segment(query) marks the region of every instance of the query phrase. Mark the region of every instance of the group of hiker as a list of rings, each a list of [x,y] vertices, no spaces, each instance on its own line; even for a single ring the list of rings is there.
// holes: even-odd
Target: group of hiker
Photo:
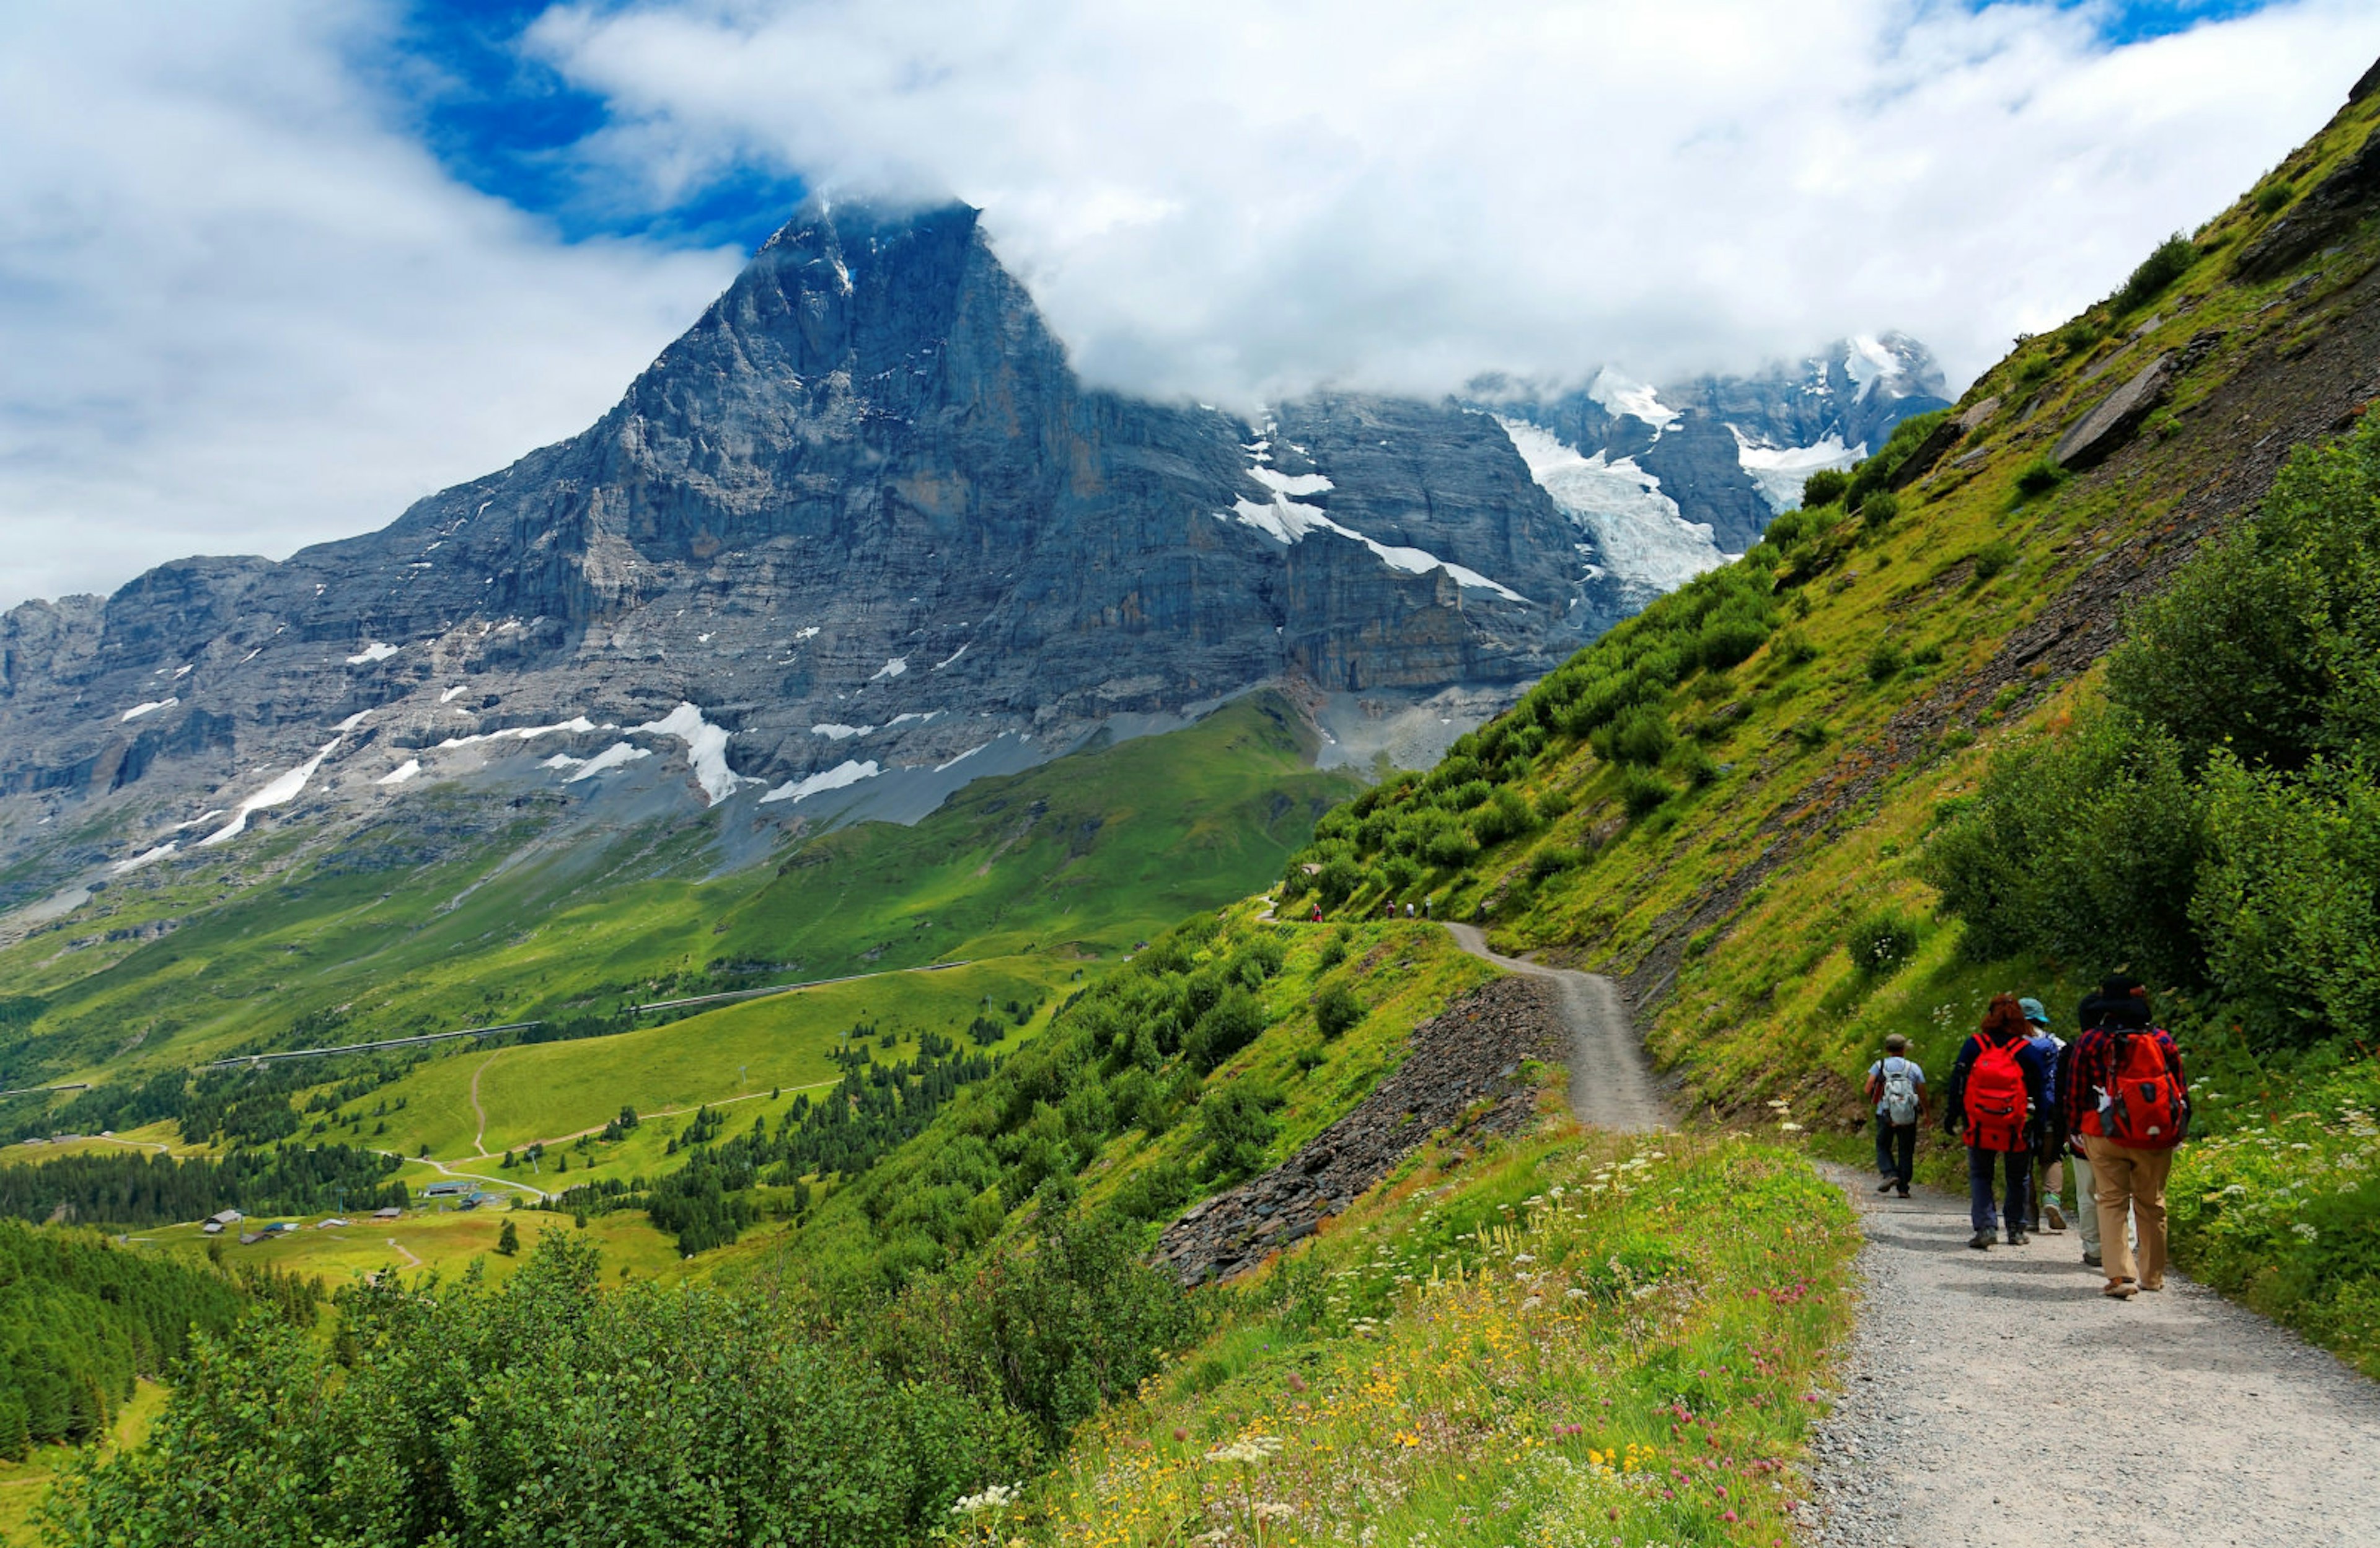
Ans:
[[[2085,1264],[2102,1270],[2105,1295],[2117,1300],[2163,1288],[2167,1260],[2166,1188],[2173,1150],[2188,1131],[2188,1087],[2179,1049],[2168,1033],[2154,1023],[2146,989],[2137,980],[2117,974],[2081,1002],[2072,1040],[2057,1035],[2042,1001],[2003,993],[1990,1001],[1978,1030],[1960,1048],[1943,1101],[1943,1130],[1966,1143],[1973,1250],[1988,1251],[2004,1229],[2006,1243],[2022,1247],[2035,1232],[2067,1229],[2059,1183],[2066,1167],[2073,1167],[2076,1224]],[[1925,1070],[1908,1056],[1908,1038],[1895,1033],[1867,1073],[1867,1091],[1875,1105],[1878,1191],[1910,1195],[1918,1125],[1930,1118],[1932,1105]]]

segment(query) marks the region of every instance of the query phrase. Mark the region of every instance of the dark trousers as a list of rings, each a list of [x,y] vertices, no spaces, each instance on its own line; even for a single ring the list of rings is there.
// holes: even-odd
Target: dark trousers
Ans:
[[[2027,1150],[1996,1152],[1970,1144],[1968,1151],[1972,1227],[1978,1233],[1992,1233],[1998,1223],[1994,1212],[1995,1170],[2004,1172],[2002,1201],[2005,1217],[2011,1231],[2023,1229],[2030,1214],[2031,1153]]]
[[[1876,1147],[1877,1170],[1880,1179],[1897,1182],[1904,1191],[1912,1183],[1917,1129],[1915,1124],[1893,1125],[1883,1112],[1876,1116]]]

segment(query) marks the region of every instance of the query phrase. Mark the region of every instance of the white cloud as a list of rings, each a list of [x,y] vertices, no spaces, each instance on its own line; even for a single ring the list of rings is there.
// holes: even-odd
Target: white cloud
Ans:
[[[540,223],[448,179],[355,66],[382,46],[387,7],[357,0],[160,1],[0,7],[0,608],[30,596],[115,587],[144,565],[193,552],[266,551],[382,526],[413,499],[585,427],[726,281],[737,254],[674,253],[630,241],[565,245]]]
[[[1842,333],[1907,328],[1962,376],[2112,285],[2162,233],[2209,215],[2324,120],[2380,45],[2380,14],[2365,0],[2306,0],[2118,51],[2095,42],[2098,9],[1910,0],[1687,0],[1459,6],[1359,0],[1232,7],[941,0],[609,0],[549,12],[530,45],[613,105],[616,125],[584,149],[623,207],[659,206],[735,159],[756,155],[820,184],[969,199],[1088,372],[1105,381],[1245,405],[1322,381],[1432,390],[1488,367],[1560,376],[1609,359],[1645,378],[1790,354]],[[118,585],[140,566],[189,552],[266,551],[378,526],[414,498],[584,427],[725,282],[738,256],[624,241],[563,243],[545,224],[446,176],[375,81],[400,0],[94,0],[0,10],[0,600]]]
[[[1678,0],[1454,6],[1402,0],[1318,0],[1286,6],[1148,7],[1091,0],[985,6],[967,0],[722,0],[606,4],[548,11],[532,44],[622,115],[601,148],[628,175],[672,177],[756,152],[814,180],[860,190],[955,194],[985,208],[989,229],[1092,375],[1129,386],[1245,404],[1327,381],[1440,388],[1488,366],[1568,375],[1609,358],[1644,376],[1792,355],[1839,334],[1900,326],[1929,341],[1960,378],[1998,358],[2013,332],[2045,326],[2110,289],[2165,232],[2204,220],[2323,122],[2380,46],[2380,14],[2365,0],[2308,0],[2117,50],[2098,41],[2107,7],[1887,0]]]

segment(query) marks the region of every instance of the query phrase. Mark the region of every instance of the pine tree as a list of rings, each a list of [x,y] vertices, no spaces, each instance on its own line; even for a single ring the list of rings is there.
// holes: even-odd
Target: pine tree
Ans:
[[[516,1255],[519,1249],[519,1239],[516,1223],[508,1218],[504,1221],[496,1247],[498,1252],[506,1256]]]

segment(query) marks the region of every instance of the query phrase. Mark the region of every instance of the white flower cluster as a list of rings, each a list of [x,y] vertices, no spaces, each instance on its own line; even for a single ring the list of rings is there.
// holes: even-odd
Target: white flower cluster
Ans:
[[[978,1494],[960,1497],[952,1507],[952,1514],[969,1518],[981,1512],[1005,1509],[1018,1500],[1018,1490],[1007,1485],[992,1484]]]

